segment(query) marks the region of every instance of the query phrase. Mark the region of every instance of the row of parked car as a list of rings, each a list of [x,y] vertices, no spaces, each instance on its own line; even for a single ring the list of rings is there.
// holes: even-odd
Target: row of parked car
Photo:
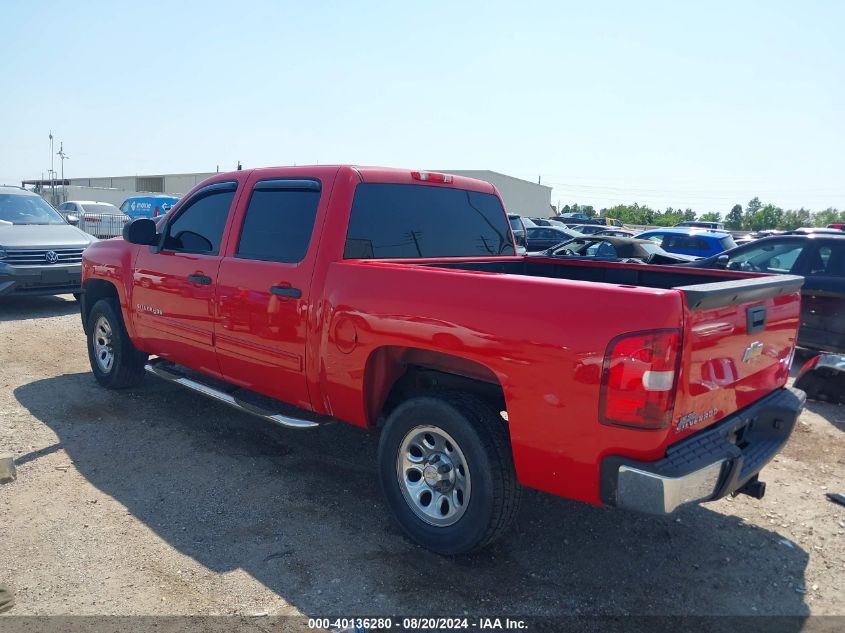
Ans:
[[[511,214],[510,219],[517,241],[528,254],[553,257],[586,258],[625,262],[637,261],[641,263],[781,274],[791,274],[804,276],[801,326],[798,343],[805,348],[845,353],[845,225],[831,225],[826,228],[804,228],[793,231],[763,231],[735,240],[732,234],[715,228],[683,225],[640,232],[593,223],[566,222],[564,218],[527,218]]]
[[[79,200],[67,201],[58,206],[58,210],[69,223],[94,236],[101,239],[116,237],[122,234],[123,226],[131,220],[139,217],[154,218],[164,215],[178,201],[177,197],[162,195],[149,195],[145,196],[130,197],[123,202],[119,208],[112,204],[104,202]]]

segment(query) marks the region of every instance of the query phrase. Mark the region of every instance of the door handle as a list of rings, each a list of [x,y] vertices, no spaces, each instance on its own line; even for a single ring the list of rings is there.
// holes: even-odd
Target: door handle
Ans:
[[[211,277],[201,274],[192,274],[187,276],[188,281],[192,283],[204,285],[211,285],[212,281]]]
[[[302,297],[302,293],[300,289],[287,286],[272,286],[270,289],[270,293],[274,295],[298,299]]]

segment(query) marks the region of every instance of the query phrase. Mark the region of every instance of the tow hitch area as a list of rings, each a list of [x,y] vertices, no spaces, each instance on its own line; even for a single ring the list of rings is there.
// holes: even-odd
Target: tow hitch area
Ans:
[[[758,477],[755,476],[738,489],[731,494],[735,497],[740,494],[744,494],[759,500],[763,498],[765,494],[766,488],[765,482],[759,481]]]

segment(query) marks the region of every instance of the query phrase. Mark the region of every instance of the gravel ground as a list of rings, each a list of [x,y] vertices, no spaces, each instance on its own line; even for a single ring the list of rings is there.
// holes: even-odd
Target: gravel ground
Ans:
[[[64,296],[0,302],[0,451],[15,454],[19,480],[0,487],[0,578],[16,588],[15,615],[168,614],[440,615],[679,614],[845,614],[845,509],[826,500],[825,491],[845,492],[845,407],[810,402],[785,450],[762,474],[769,491],[761,502],[743,496],[687,509],[672,517],[654,518],[578,504],[528,491],[515,531],[482,554],[455,560],[441,558],[406,542],[389,522],[373,471],[376,436],[342,425],[300,432],[281,429],[150,377],[140,388],[118,393],[99,388],[90,373],[76,304]]]

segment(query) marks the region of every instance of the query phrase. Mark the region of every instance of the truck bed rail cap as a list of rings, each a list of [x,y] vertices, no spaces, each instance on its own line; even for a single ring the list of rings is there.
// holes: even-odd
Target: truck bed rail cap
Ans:
[[[740,279],[722,282],[708,283],[676,287],[675,289],[681,291],[685,295],[689,310],[701,310],[734,305],[756,301],[798,292],[804,283],[804,277],[793,275],[768,275],[758,278]]]

